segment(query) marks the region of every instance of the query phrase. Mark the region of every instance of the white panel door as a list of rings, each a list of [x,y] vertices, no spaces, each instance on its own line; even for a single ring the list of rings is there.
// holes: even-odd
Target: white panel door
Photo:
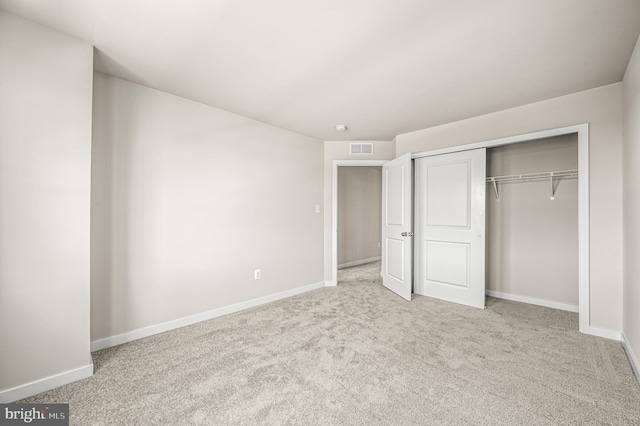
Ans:
[[[411,154],[406,154],[383,165],[382,224],[382,271],[383,285],[407,300],[411,301],[412,285],[412,266],[413,262],[412,253],[412,183],[413,175]]]
[[[416,256],[415,293],[427,296],[481,308],[485,308],[485,225],[486,149],[478,149],[415,159],[416,174],[415,179],[416,190],[415,195],[416,210],[415,223],[416,228],[415,243]]]

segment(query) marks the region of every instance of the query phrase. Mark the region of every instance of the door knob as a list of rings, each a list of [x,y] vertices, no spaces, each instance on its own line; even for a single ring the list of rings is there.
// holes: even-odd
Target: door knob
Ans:
[[[402,235],[403,236],[407,236],[411,237],[413,236],[413,232],[402,232],[401,236]]]

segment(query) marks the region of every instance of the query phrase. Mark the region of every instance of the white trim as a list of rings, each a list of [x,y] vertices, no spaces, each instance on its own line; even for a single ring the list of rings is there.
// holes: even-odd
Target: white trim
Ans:
[[[621,334],[621,340],[622,346],[628,358],[633,371],[638,381],[640,382],[640,363],[637,358],[627,340],[623,331]]]
[[[412,159],[462,151],[483,148],[489,148],[523,142],[569,134],[576,133],[586,129],[588,132],[588,123],[575,125],[518,135],[484,141],[427,151],[412,154]]]
[[[584,333],[588,333],[590,326],[590,222],[589,155],[589,129],[588,124],[578,125],[578,168],[579,172],[578,181],[578,233],[579,301],[579,330]]]
[[[10,403],[25,398],[42,393],[61,386],[80,380],[87,378],[92,376],[94,371],[93,362],[88,365],[47,377],[12,388],[6,390],[0,391],[0,403]]]
[[[228,306],[215,309],[201,313],[169,321],[101,339],[96,340],[91,342],[91,352],[114,346],[182,327],[240,311],[310,291],[320,288],[325,287],[325,282],[319,282],[308,285],[253,299]]]
[[[590,299],[589,254],[590,250],[589,183],[589,123],[575,125],[513,136],[446,148],[412,154],[412,159],[480,148],[488,148],[563,135],[577,133],[578,139],[578,239],[579,279],[579,331],[588,334],[600,335],[601,330],[590,326]],[[609,333],[605,332],[610,337],[614,332]]]
[[[375,257],[366,259],[339,264],[337,267],[339,269],[355,266],[361,265],[381,260],[381,256],[377,256],[379,257]]]
[[[337,282],[335,281],[331,281],[330,280],[323,282],[325,283],[325,287],[330,287],[337,286]]]
[[[516,295],[492,290],[486,290],[486,295],[497,298],[536,305],[551,308],[572,312],[578,313],[580,308],[576,305],[567,304],[548,300]]]
[[[338,167],[343,166],[382,166],[389,160],[333,160],[332,173],[332,230],[331,234],[332,248],[332,259],[331,268],[332,274],[331,285],[337,285],[337,271],[338,267],[337,258],[337,236],[338,196]]]
[[[590,326],[587,334],[591,335],[605,338],[618,341],[621,341],[621,332],[602,328]]]

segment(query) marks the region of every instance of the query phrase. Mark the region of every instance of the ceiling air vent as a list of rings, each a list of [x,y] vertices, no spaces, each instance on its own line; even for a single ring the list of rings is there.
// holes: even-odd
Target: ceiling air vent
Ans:
[[[350,154],[353,155],[372,155],[373,153],[373,143],[351,143],[350,146]]]

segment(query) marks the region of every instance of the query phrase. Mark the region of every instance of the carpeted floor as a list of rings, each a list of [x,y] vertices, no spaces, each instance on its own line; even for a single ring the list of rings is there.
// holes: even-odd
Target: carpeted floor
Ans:
[[[489,425],[640,424],[640,390],[620,343],[578,333],[577,314],[490,298],[484,311],[414,295],[413,302],[406,302],[380,285],[379,262],[341,270],[338,287],[319,290],[94,353],[95,376],[22,401],[39,403],[70,402],[72,425],[228,425],[245,424],[338,425],[485,424]]]

